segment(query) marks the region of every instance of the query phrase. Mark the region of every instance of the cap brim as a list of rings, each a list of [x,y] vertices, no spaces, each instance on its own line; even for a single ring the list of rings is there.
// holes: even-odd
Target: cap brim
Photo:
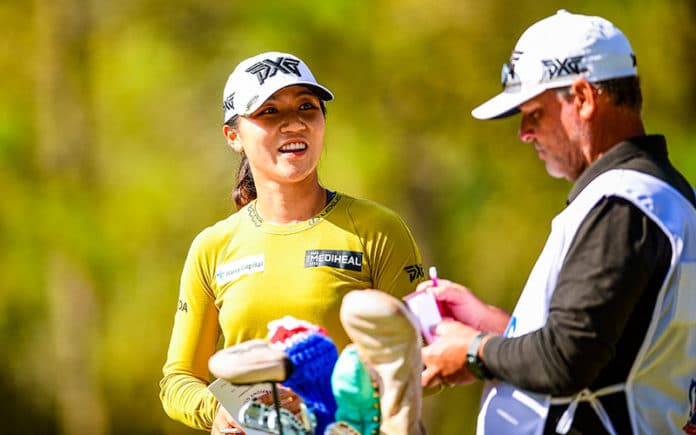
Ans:
[[[475,118],[483,120],[498,119],[507,117],[515,114],[519,112],[519,106],[534,97],[542,93],[547,88],[540,86],[537,86],[517,91],[504,91],[480,105],[472,110],[471,114]]]
[[[240,115],[247,116],[253,113],[269,98],[276,92],[284,88],[291,86],[304,86],[313,90],[322,101],[331,101],[334,97],[332,93],[325,87],[316,83],[307,81],[292,81],[290,82],[280,82],[277,86],[264,88],[263,93],[259,95],[254,104],[250,105],[243,113],[239,113]]]
[[[331,101],[334,99],[334,95],[326,88],[320,85],[316,84],[308,83],[304,83],[305,84],[304,85],[313,89],[316,91],[319,98],[324,101]],[[300,83],[298,84],[304,84]]]

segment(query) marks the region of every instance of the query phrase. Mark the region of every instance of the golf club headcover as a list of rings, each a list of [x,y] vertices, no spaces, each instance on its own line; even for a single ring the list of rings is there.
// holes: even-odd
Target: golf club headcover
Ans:
[[[294,366],[293,372],[283,385],[291,389],[301,397],[309,409],[316,416],[317,424],[315,433],[323,434],[326,427],[335,420],[336,404],[331,387],[331,375],[338,356],[337,348],[324,329],[310,323],[288,316],[273,321],[268,324],[269,333],[268,338],[272,346],[285,352]]]
[[[281,350],[273,348],[265,340],[255,339],[238,344],[218,351],[209,360],[209,370],[214,376],[226,380],[232,384],[245,385],[266,382],[282,382],[287,379],[292,371],[292,366],[287,355]]]
[[[340,318],[346,332],[351,339],[362,361],[377,373],[380,396],[381,418],[380,431],[387,434],[420,435],[424,432],[421,423],[421,373],[422,369],[421,350],[422,342],[417,320],[401,301],[386,293],[378,290],[354,290],[344,296],[341,307]]]
[[[350,345],[342,351],[334,368],[332,376],[332,390],[337,403],[336,421],[346,423],[360,434],[369,435],[378,434],[380,429],[380,398],[377,382],[370,373],[369,368],[360,359],[355,346]]]

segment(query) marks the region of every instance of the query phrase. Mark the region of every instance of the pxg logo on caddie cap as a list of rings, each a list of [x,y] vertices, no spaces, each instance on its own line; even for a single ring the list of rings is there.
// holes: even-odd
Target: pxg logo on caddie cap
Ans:
[[[540,59],[540,62],[543,67],[542,76],[539,82],[547,82],[568,75],[577,75],[585,73],[589,70],[583,63],[584,55],[561,58]],[[501,73],[501,80],[504,90],[512,86],[517,86],[521,85],[521,80],[515,73],[515,64],[523,53],[519,51],[513,51],[509,62],[503,65]]]
[[[582,64],[583,56],[573,56],[561,60],[557,58],[551,59],[545,59],[541,61],[545,68],[544,75],[545,79],[550,80],[556,77],[560,77],[564,75],[574,75],[581,74],[589,70]]]
[[[523,32],[514,47],[509,62],[503,65],[501,75],[503,91],[472,110],[472,115],[478,119],[492,119],[503,118],[519,112],[519,106],[549,89],[571,86],[580,76],[592,83],[637,75],[635,56],[629,42],[623,33],[612,23],[601,17],[576,14],[560,9],[556,14],[538,21]]]

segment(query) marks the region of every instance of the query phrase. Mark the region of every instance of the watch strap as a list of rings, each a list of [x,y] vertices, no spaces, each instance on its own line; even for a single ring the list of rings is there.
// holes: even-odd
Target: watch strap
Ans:
[[[479,332],[473,340],[468,349],[466,360],[468,369],[478,378],[483,380],[486,379],[492,379],[492,375],[478,355],[478,351],[484,337],[485,337],[489,334],[485,332]]]

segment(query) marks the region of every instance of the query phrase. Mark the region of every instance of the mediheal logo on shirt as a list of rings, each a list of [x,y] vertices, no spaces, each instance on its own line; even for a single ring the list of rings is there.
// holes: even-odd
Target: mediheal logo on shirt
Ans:
[[[264,271],[264,254],[259,254],[257,255],[251,256],[220,265],[216,268],[215,275],[216,283],[220,286],[230,282],[244,275]]]
[[[336,268],[357,271],[362,271],[362,253],[360,252],[337,250],[308,250],[305,254],[305,268],[326,266]]]

